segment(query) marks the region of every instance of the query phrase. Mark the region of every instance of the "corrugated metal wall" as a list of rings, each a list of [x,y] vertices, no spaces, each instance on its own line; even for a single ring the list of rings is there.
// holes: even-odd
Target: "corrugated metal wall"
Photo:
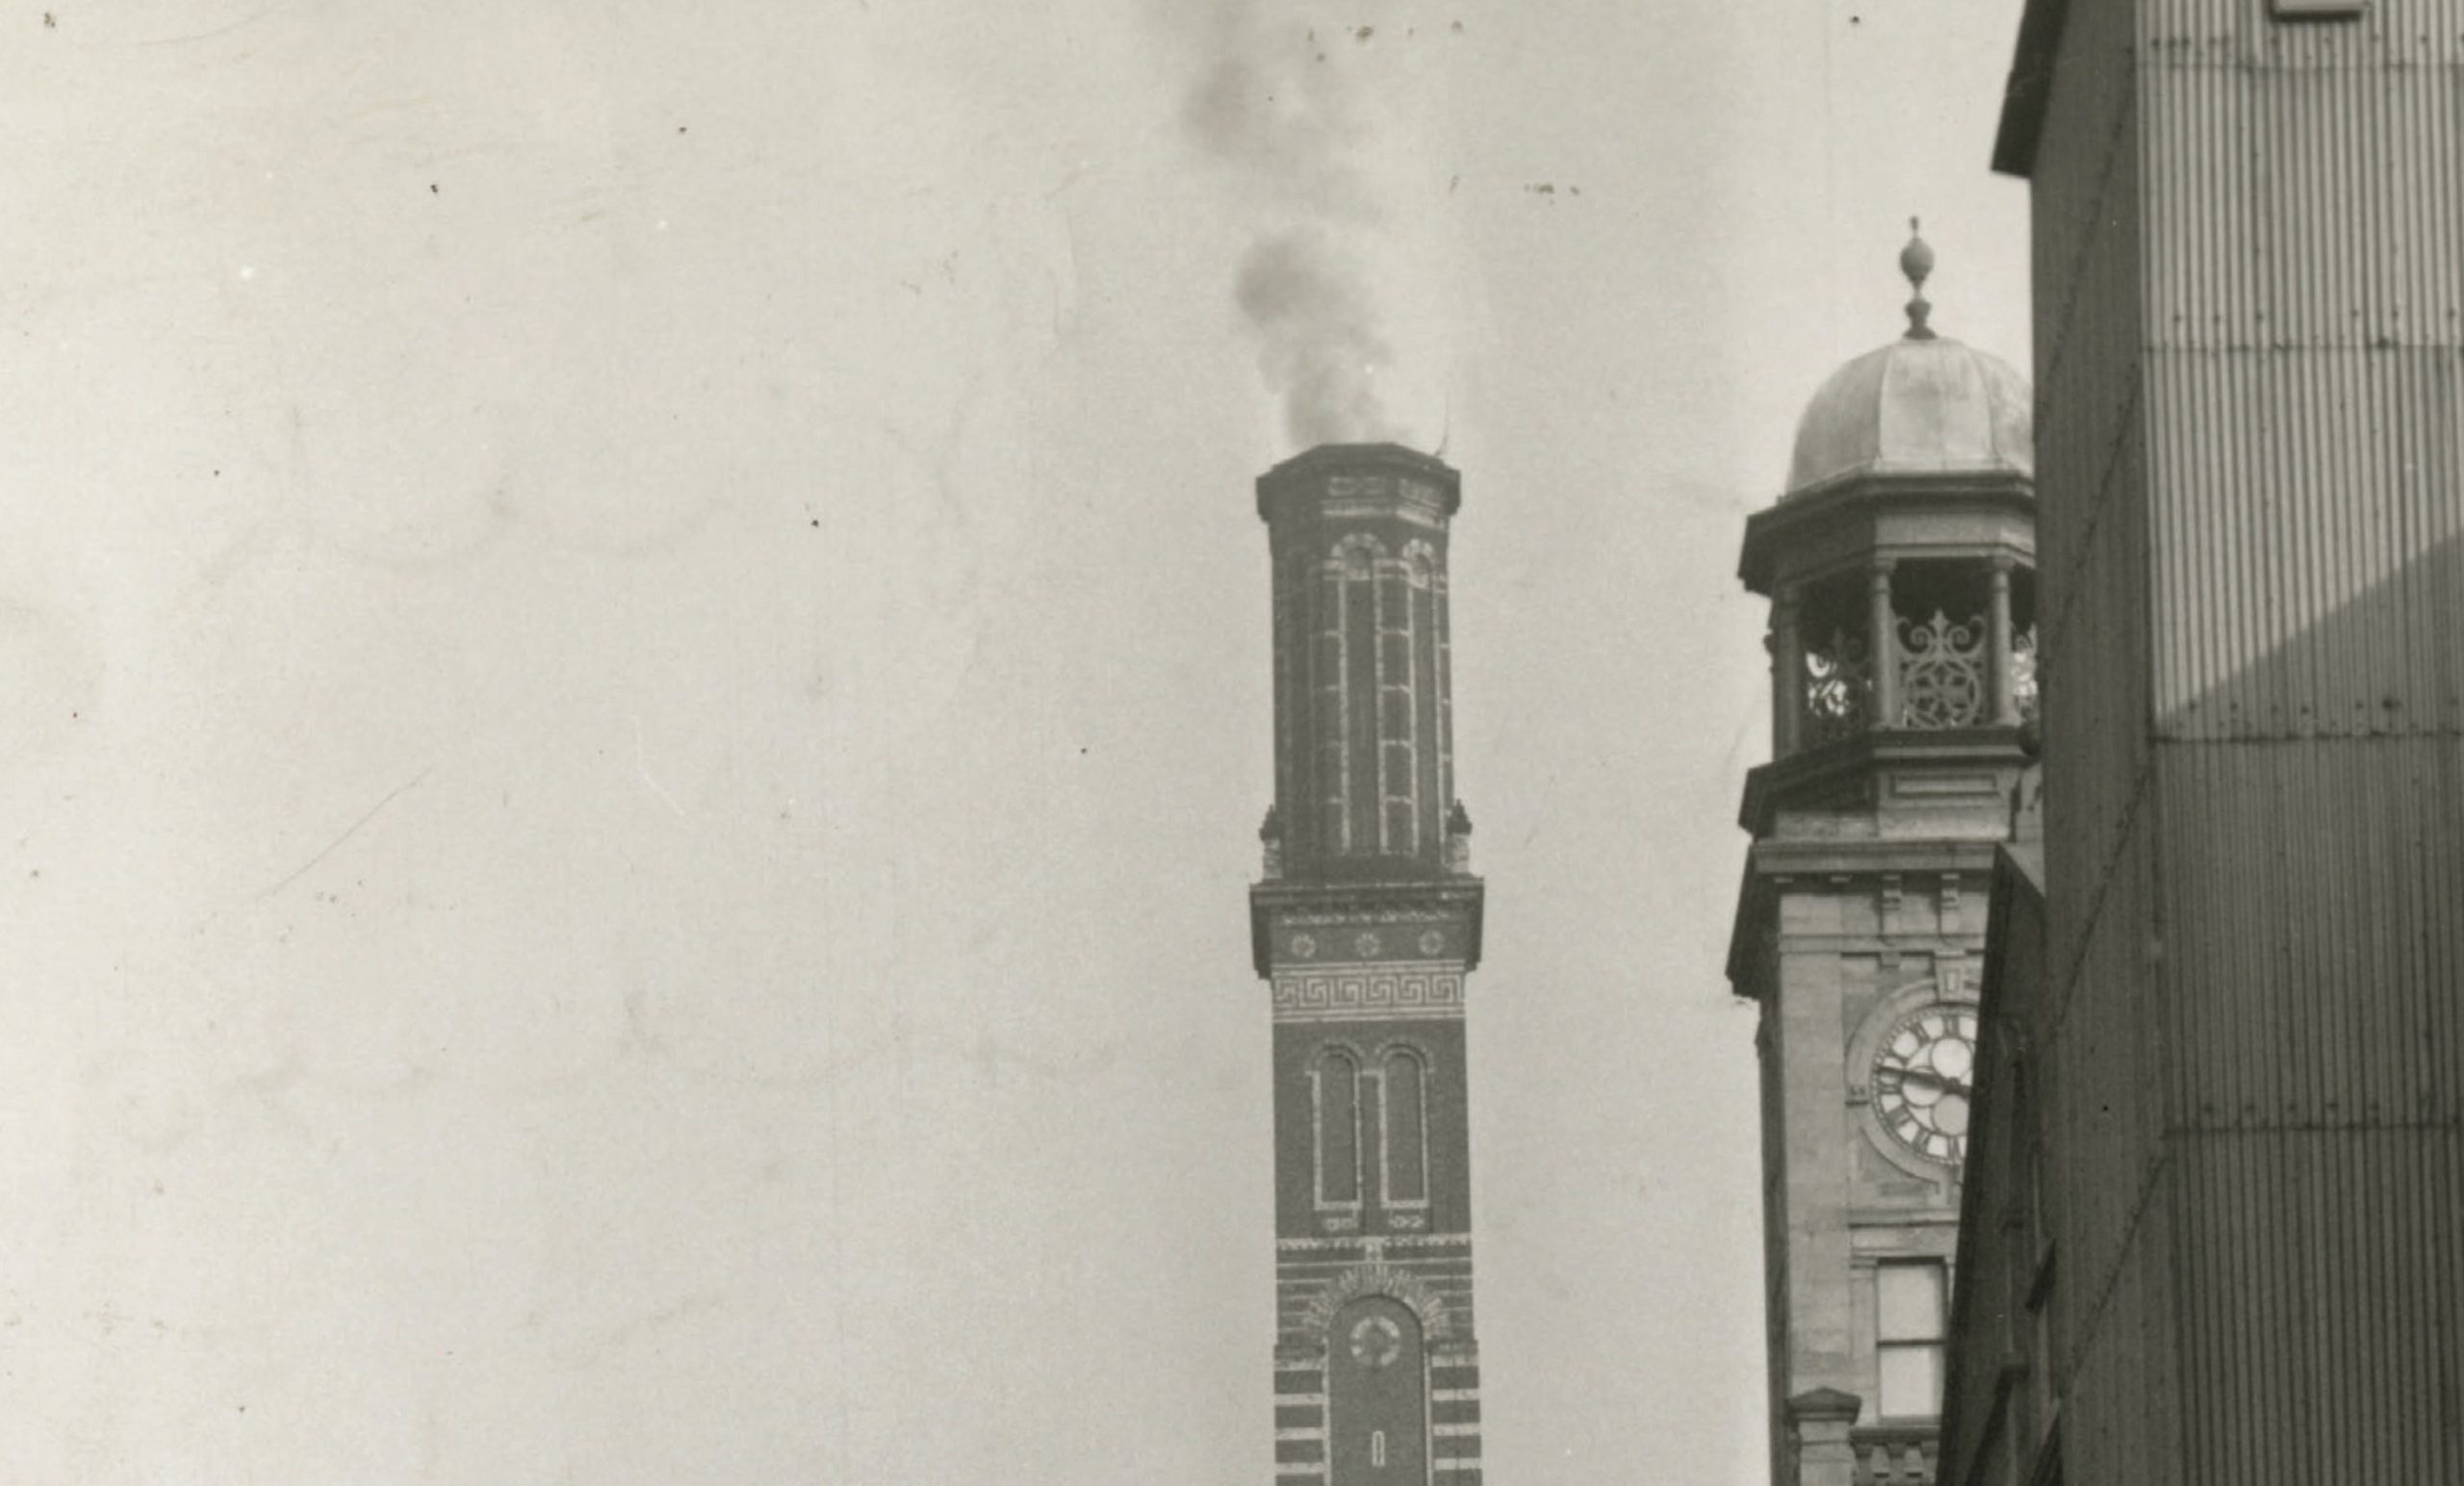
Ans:
[[[2165,748],[2158,770],[2169,868],[2159,883],[2168,933],[2162,996],[2171,1022],[2169,1184],[2177,1195],[2185,1419],[2194,1482],[2464,1481],[2464,1166],[2459,1166],[2459,1094],[2464,1079],[2464,748],[2451,736],[2211,743]]]
[[[2167,348],[2151,354],[2149,418],[2168,433],[2155,481],[2166,493],[2157,514],[2155,704],[2160,733],[2183,740],[2456,732],[2464,714],[2464,566],[2427,556],[2464,537],[2464,504],[2457,500],[2457,432],[2464,406],[2453,347],[2336,347],[2301,351]]]
[[[2168,1118],[2174,1127],[2213,1130],[2456,1126],[2464,1107],[2464,751],[2452,736],[2167,748],[2158,766],[2169,869],[2160,873],[2171,1055]]]
[[[2360,26],[2251,24],[2264,0],[2170,2],[2151,24],[2144,112],[2149,213],[2166,227],[2147,236],[2148,411],[2161,447],[2158,580],[2157,717],[2169,737],[2244,737],[2453,730],[2464,725],[2464,648],[2452,643],[2464,615],[2464,574],[2420,563],[2424,551],[2464,533],[2456,483],[2459,333],[2464,333],[2464,119],[2455,80],[2464,49],[2464,6],[2428,0],[2382,0]],[[2339,621],[2347,605],[2392,583],[2405,591]]]
[[[2054,1307],[2067,1476],[2100,1482],[2405,1483],[2464,1480],[2464,0],[2375,0],[2358,24],[2280,24],[2263,0],[2076,1],[2036,161],[2040,531],[2045,605],[2049,999],[2040,1063],[2055,1180],[2047,1198],[2060,1257]]]

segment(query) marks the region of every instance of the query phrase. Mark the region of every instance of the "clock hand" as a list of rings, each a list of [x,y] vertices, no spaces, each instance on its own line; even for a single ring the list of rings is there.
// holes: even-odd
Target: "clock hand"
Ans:
[[[1923,1070],[1910,1068],[1896,1070],[1899,1083],[1921,1083],[1948,1092],[1969,1093],[1970,1086],[1967,1082]]]

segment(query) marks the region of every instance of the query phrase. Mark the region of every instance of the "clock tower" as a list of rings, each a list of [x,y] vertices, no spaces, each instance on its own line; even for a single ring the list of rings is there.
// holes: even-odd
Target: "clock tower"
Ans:
[[[1739,576],[1769,603],[1774,757],[1749,775],[1741,822],[1753,835],[1727,968],[1734,992],[1758,1004],[1770,1434],[1776,1486],[1932,1482],[1977,1024],[1976,994],[1989,871],[2012,824],[2012,793],[2027,761],[2021,730],[2035,712],[2033,461],[2030,389],[2011,367],[1934,332],[1922,290],[1933,253],[1915,239],[1900,261],[1915,289],[1905,335],[1835,372],[1802,415],[1786,493],[1748,522]]]
[[[1449,523],[1460,505],[1459,476],[1444,463],[1396,445],[1322,446],[1276,466],[1257,481],[1257,507],[1270,531],[1276,797],[1263,829],[1264,873],[1250,894],[1254,968],[1270,989],[1277,1230],[1274,1449],[1276,1486],[1476,1486],[1480,1479],[1478,1371],[1474,1323],[1464,1016],[1466,979],[1479,959],[1483,888],[1468,868],[1470,823],[1454,795],[1447,573]]]

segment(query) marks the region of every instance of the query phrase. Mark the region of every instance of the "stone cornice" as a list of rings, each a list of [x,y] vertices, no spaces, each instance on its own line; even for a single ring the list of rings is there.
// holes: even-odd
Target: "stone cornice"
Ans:
[[[2005,843],[1997,839],[1891,838],[1870,837],[1758,840],[1749,850],[1732,930],[1726,971],[1734,994],[1758,999],[1774,947],[1767,943],[1777,917],[1779,894],[1790,885],[1810,881],[1843,888],[1881,889],[1885,878],[1950,874],[1989,879]],[[1841,934],[1823,937],[1820,946],[1845,953],[1885,950],[1920,951],[1940,937]],[[1983,932],[1958,936],[1957,942],[1970,949],[1983,945]]]
[[[2015,775],[2032,761],[2017,727],[1977,727],[1946,730],[1882,730],[1853,735],[1757,766],[1749,772],[1738,824],[1758,839],[1773,834],[1778,814],[1787,801],[1817,799],[1876,779],[1886,771],[2010,770]],[[2008,836],[2007,795],[2001,807],[2007,816],[1999,837]]]
[[[1749,517],[1736,575],[1749,590],[1769,597],[1782,582],[1806,580],[1820,575],[1814,571],[1786,572],[1785,554],[1820,550],[1822,543],[1809,540],[1809,533],[1868,530],[1882,517],[1920,514],[1931,530],[1944,514],[2001,509],[2034,526],[2036,504],[2031,477],[2016,472],[1859,472],[1789,496]],[[2033,561],[2033,544],[2014,548],[1998,539],[1979,539],[1978,550],[2009,551]],[[1866,546],[1857,560],[1894,555],[1887,546]]]
[[[1256,478],[1258,515],[1272,524],[1295,502],[1349,498],[1364,478],[1373,483],[1357,491],[1386,509],[1399,511],[1413,505],[1424,505],[1439,519],[1451,516],[1461,507],[1460,474],[1443,461],[1396,444],[1322,445],[1289,458]],[[1329,483],[1330,479],[1351,482],[1340,493]]]
[[[1249,890],[1252,935],[1253,968],[1262,979],[1271,973],[1270,959],[1270,923],[1278,910],[1331,912],[1356,911],[1366,915],[1401,909],[1458,909],[1464,910],[1468,935],[1462,958],[1465,971],[1476,968],[1480,959],[1484,884],[1478,877],[1460,875],[1402,881],[1342,883],[1273,881],[1253,884]]]

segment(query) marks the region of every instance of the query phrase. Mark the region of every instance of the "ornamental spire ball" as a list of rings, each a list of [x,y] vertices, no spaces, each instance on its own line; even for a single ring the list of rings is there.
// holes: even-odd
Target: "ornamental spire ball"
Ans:
[[[1931,306],[1922,295],[1923,285],[1935,266],[1935,253],[1918,234],[1920,229],[1919,218],[1911,217],[1912,237],[1900,255],[1899,262],[1902,272],[1911,282],[1914,295],[1906,306],[1910,320],[1907,339],[1933,340],[1935,333],[1927,323]]]
[[[2031,476],[2033,466],[2030,392],[2024,377],[2001,360],[1936,333],[1928,322],[1931,307],[1922,291],[1937,264],[1933,248],[1915,232],[1922,223],[1911,218],[1912,236],[1899,256],[1899,267],[1916,293],[1907,305],[1909,324],[1902,335],[1842,366],[1822,385],[1801,417],[1786,490],[1790,495],[1849,476],[1900,475],[1923,472]]]

